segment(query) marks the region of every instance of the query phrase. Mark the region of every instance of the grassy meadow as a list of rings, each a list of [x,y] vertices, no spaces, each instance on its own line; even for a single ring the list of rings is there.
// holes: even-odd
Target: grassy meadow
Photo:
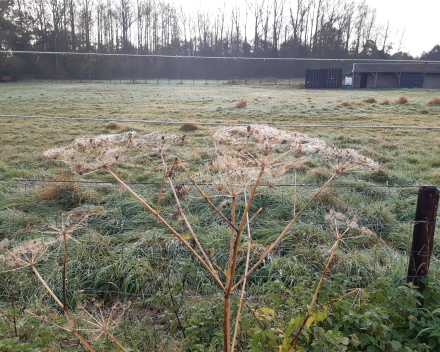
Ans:
[[[159,81],[160,84],[78,83],[26,82],[0,85],[0,115],[56,116],[111,119],[119,122],[73,121],[0,117],[0,241],[7,237],[18,243],[43,236],[47,223],[61,224],[63,214],[79,219],[88,215],[87,225],[74,234],[81,244],[70,242],[67,267],[68,306],[73,310],[94,298],[109,305],[118,300],[132,300],[132,305],[114,335],[134,351],[221,351],[221,292],[182,246],[134,199],[102,172],[80,177],[72,174],[62,164],[43,158],[42,153],[49,148],[70,144],[75,138],[134,130],[145,133],[157,130],[189,136],[184,146],[170,149],[168,162],[177,154],[193,172],[211,160],[215,152],[211,137],[216,126],[148,124],[122,122],[118,120],[141,120],[262,124],[424,126],[440,126],[440,105],[427,103],[434,97],[440,97],[440,90],[306,90],[297,85],[229,85],[212,81],[178,82]],[[381,163],[380,171],[341,175],[305,212],[274,252],[249,279],[238,347],[238,351],[278,351],[283,332],[291,319],[304,312],[328,258],[328,252],[334,241],[324,222],[324,215],[331,210],[357,215],[360,226],[370,228],[372,235],[341,244],[331,265],[321,303],[338,296],[348,288],[362,287],[369,291],[358,310],[354,301],[336,303],[326,321],[312,326],[301,340],[303,351],[347,351],[436,350],[440,342],[417,334],[428,324],[412,310],[401,306],[417,308],[417,294],[406,291],[405,281],[417,195],[417,185],[440,185],[440,130],[309,128],[297,129],[341,148],[352,148]],[[60,313],[47,309],[53,303],[29,269],[4,274],[0,289],[0,340],[12,341],[15,335],[13,317],[19,322],[17,350],[82,351],[73,337],[10,307],[12,291],[18,307],[26,306],[53,321],[64,321]],[[284,176],[279,187],[256,198],[250,213],[263,209],[251,228],[253,264],[290,220],[293,214],[331,174],[318,161],[312,161]],[[219,268],[227,267],[229,243],[228,229],[219,217],[192,190],[182,202],[200,240],[209,250]],[[157,204],[162,169],[158,160],[146,159],[135,165],[120,165],[112,169],[151,204]],[[55,292],[60,295],[62,252],[54,252],[53,258],[37,266]],[[184,233],[187,228],[178,217],[170,188],[165,188],[161,208],[162,216]],[[273,308],[276,318],[256,318],[255,313],[261,307]],[[439,255],[433,254],[430,272],[433,277],[440,275]],[[118,350],[109,340],[95,341],[96,350]],[[246,243],[243,239],[239,250],[240,272],[244,270]],[[228,218],[229,201],[217,199],[216,204]],[[186,331],[186,338],[176,324],[176,310]],[[247,99],[246,108],[234,108],[239,99]],[[417,328],[405,330],[409,315]],[[35,345],[27,349],[31,334],[38,337]],[[433,250],[439,250],[439,233],[437,229]],[[401,96],[407,97],[407,104],[396,103]],[[426,304],[435,304],[425,295]],[[0,350],[12,350],[0,344]],[[244,210],[243,201],[236,208]]]

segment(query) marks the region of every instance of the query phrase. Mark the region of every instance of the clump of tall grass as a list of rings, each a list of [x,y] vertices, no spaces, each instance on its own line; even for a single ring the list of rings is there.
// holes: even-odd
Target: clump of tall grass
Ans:
[[[244,98],[240,99],[235,103],[235,108],[242,109],[240,108],[245,108],[247,104],[247,99],[242,99]]]
[[[374,98],[366,98],[368,99],[364,99],[363,102],[366,103],[371,104],[376,103],[376,99]]]
[[[181,131],[186,131],[186,132],[198,130],[199,129],[197,125],[196,124],[188,123],[187,123],[183,125],[180,128]]]
[[[210,161],[192,176],[185,163],[175,156],[170,164],[166,162],[165,155],[168,149],[186,140],[186,135],[180,136],[156,132],[141,136],[135,132],[78,139],[67,147],[48,150],[44,154],[47,158],[64,162],[76,173],[83,174],[101,170],[106,171],[164,225],[182,245],[186,247],[204,268],[224,294],[224,351],[229,352],[234,350],[239,320],[247,279],[266,259],[305,210],[339,174],[358,170],[365,168],[374,170],[378,168],[378,163],[350,149],[340,149],[327,145],[322,139],[312,138],[299,132],[289,132],[262,125],[252,125],[223,128],[214,133],[212,137],[216,147],[216,153]],[[249,266],[252,244],[250,225],[261,212],[262,208],[250,214],[255,197],[268,192],[277,186],[285,173],[301,168],[311,158],[319,158],[327,164],[331,172],[325,183],[306,203],[299,211],[290,216],[290,220],[281,233],[274,233],[273,243],[265,247],[251,267]],[[229,226],[227,264],[225,268],[220,268],[215,259],[215,251],[207,251],[199,239],[182,202],[191,187],[199,192],[199,198],[204,200]],[[111,170],[112,166],[120,162],[151,155],[152,160],[159,158],[163,168],[161,189],[157,198],[157,204],[149,204],[137,193]],[[165,181],[169,184],[177,210],[170,220],[166,220],[161,213],[161,202]],[[232,341],[230,333],[231,294],[241,287],[241,292],[236,325]],[[239,259],[239,250],[242,237],[248,237],[245,270],[238,275],[236,270]],[[341,234],[335,227],[333,231],[337,241],[332,248],[333,254],[340,242],[344,241],[348,229]],[[212,199],[223,198],[227,205],[230,217],[225,215],[223,207],[215,205]],[[332,254],[313,298],[310,311],[317,298],[318,292],[333,255]],[[345,220],[342,215],[332,214],[337,226]],[[292,350],[305,323],[294,338],[289,341]],[[355,290],[323,305],[329,304],[359,291]],[[346,223],[349,229],[354,227],[354,220],[348,219]],[[244,209],[239,209],[237,201],[244,201]],[[199,183],[205,184],[209,189],[201,190]],[[184,234],[178,232],[183,225],[186,229]],[[259,186],[267,186],[262,191]],[[173,226],[173,220],[179,223]]]
[[[377,104],[381,105],[390,105],[390,100],[388,99],[385,99],[381,102]]]
[[[342,101],[339,105],[339,106],[344,107],[348,107],[352,106],[352,103],[347,101]]]
[[[118,122],[112,121],[110,121],[107,126],[107,129],[117,129],[119,127],[117,123]]]
[[[409,103],[409,102],[408,98],[404,96],[400,96],[395,102],[397,104],[399,104],[404,105]]]
[[[430,105],[440,105],[440,97],[434,97],[430,100],[429,100],[427,104]]]

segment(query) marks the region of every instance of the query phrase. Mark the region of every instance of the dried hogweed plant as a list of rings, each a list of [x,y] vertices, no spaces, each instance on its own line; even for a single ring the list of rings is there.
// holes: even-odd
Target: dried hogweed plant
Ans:
[[[48,225],[49,231],[40,231],[49,234],[56,235],[55,237],[34,239],[26,243],[18,245],[8,250],[9,241],[5,239],[6,243],[2,246],[7,251],[0,256],[0,262],[11,269],[1,271],[1,273],[18,270],[25,268],[30,267],[47,292],[49,293],[62,310],[67,320],[67,326],[61,326],[45,319],[26,309],[25,312],[55,326],[71,333],[79,339],[90,351],[94,351],[90,345],[77,330],[71,317],[67,309],[66,300],[66,275],[65,277],[67,254],[67,239],[73,239],[72,235],[83,223],[85,219],[78,223],[73,223],[69,216],[65,221],[63,216],[61,228],[51,224]],[[58,251],[62,244],[64,247],[63,273],[63,302],[59,299],[48,285],[35,266],[43,260],[47,260],[51,253]]]
[[[88,327],[78,329],[85,332],[90,337],[91,341],[96,341],[104,334],[108,335],[116,344],[121,350],[126,352],[125,348],[120,343],[111,333],[110,331],[117,327],[121,324],[124,315],[131,305],[131,300],[127,303],[116,302],[111,308],[103,307],[103,303],[92,298],[92,309],[86,309],[86,304],[78,303],[77,306],[81,311],[79,317],[81,321],[85,323]]]
[[[357,219],[355,216],[348,217],[341,213],[330,210],[330,212],[326,215],[324,219],[330,231],[334,236],[336,241],[329,251],[330,255],[325,268],[318,284],[311,302],[308,308],[308,312],[294,337],[291,341],[288,349],[289,351],[294,348],[301,333],[309,320],[315,312],[353,294],[361,295],[364,291],[359,288],[350,291],[342,296],[320,305],[314,309],[314,305],[317,299],[319,291],[333,258],[340,243],[351,240],[370,235],[372,232],[364,226],[361,231],[361,235],[351,235],[350,230],[358,228]],[[288,345],[288,335],[284,338]]]
[[[168,167],[163,154],[172,146],[185,140],[186,135],[180,137],[159,132],[139,136],[134,132],[128,132],[123,134],[75,140],[69,147],[51,149],[45,153],[45,157],[67,163],[74,172],[82,174],[100,169],[105,170],[167,228],[191,252],[210,274],[224,294],[224,351],[234,350],[237,328],[234,334],[231,348],[230,327],[230,296],[238,287],[242,287],[240,306],[242,302],[246,280],[260,265],[287,233],[298,218],[310,204],[331,182],[340,173],[357,171],[364,168],[376,169],[378,164],[352,150],[334,148],[327,145],[324,141],[296,132],[289,132],[262,125],[252,125],[222,128],[213,134],[216,153],[213,159],[193,175],[179,158],[175,157]],[[250,217],[249,211],[255,196],[262,193],[260,186],[266,186],[269,190],[277,186],[284,173],[301,167],[311,157],[320,158],[326,162],[334,172],[328,180],[306,203],[294,216],[275,241],[259,256],[259,260],[249,269],[250,237],[250,224],[261,211],[261,208]],[[200,195],[222,218],[230,227],[228,266],[221,278],[214,261],[199,240],[189,221],[181,204],[179,194],[186,194],[189,188],[176,182],[178,172],[185,175]],[[160,158],[163,166],[162,185],[157,205],[148,204],[110,169],[113,164],[148,155]],[[160,201],[165,180],[168,180],[179,213],[197,247],[193,248],[171,224],[160,215]],[[237,277],[236,272],[239,249],[242,233],[247,228],[248,249],[245,272]],[[219,208],[215,206],[212,199],[222,197],[229,200],[231,205],[231,218],[226,217]],[[245,211],[239,212],[236,207],[238,199],[244,199]],[[336,250],[337,244],[344,239],[344,233],[332,250]],[[202,190],[200,182],[205,184],[207,191]],[[237,325],[239,321],[240,310],[237,317]]]

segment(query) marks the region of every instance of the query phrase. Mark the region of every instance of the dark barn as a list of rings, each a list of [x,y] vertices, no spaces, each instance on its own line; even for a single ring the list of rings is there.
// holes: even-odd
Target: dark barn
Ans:
[[[341,88],[342,84],[342,69],[306,69],[306,73],[305,88]]]
[[[440,64],[436,63],[353,63],[353,82],[352,84],[353,88],[415,88],[440,89]]]

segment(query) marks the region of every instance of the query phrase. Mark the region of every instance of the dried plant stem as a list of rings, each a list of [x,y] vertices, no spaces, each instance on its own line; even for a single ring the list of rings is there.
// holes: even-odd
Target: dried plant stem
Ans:
[[[225,292],[224,307],[224,352],[230,352],[230,291],[226,290]],[[234,240],[235,231],[233,227],[231,227],[230,244],[229,253],[228,266],[226,278],[226,287],[228,287],[233,280],[232,273],[232,259]],[[236,210],[235,201],[235,197],[232,197],[231,202],[231,224],[235,226],[235,214]]]
[[[15,337],[19,336],[18,335],[17,331],[17,327],[16,322],[15,315],[13,315],[13,321],[14,325]],[[13,287],[12,290],[12,307],[15,311],[15,301],[14,288],[16,287]]]
[[[37,270],[34,265],[30,265],[35,274],[49,294],[50,294],[61,308],[62,308],[65,315],[67,319],[69,324],[70,330],[63,329],[70,332],[76,336],[91,352],[96,352],[83,337],[75,330],[74,325],[68,313],[67,309],[56,296],[53,292],[48,286]]]
[[[259,325],[261,329],[264,329],[264,326],[263,325],[256,316],[255,313],[254,309],[253,311],[252,309],[246,302],[245,305],[249,310],[252,314],[255,319]]]
[[[65,231],[62,231],[64,245],[64,249],[63,268],[62,276],[63,284],[63,302],[64,310],[67,306],[66,305],[66,284],[65,286],[66,280],[66,271],[67,251],[67,242],[66,235]]]
[[[180,308],[179,306],[179,309],[175,310],[174,309],[174,313],[178,322],[180,328],[182,332],[184,338],[186,338],[185,330],[181,322],[180,318],[178,314],[178,312]],[[169,282],[168,280],[168,289],[170,293],[171,303],[172,301],[173,306],[177,306],[176,305],[170,286]],[[169,276],[168,275],[168,279],[169,281]]]
[[[235,241],[235,245],[233,251],[233,257],[231,271],[231,279],[227,285],[227,291],[230,292],[232,291],[233,280],[235,275],[235,271],[237,260],[238,250],[240,238],[244,225],[245,221],[248,217],[247,216],[252,202],[260,181],[264,173],[264,168],[262,168],[255,183],[249,198],[249,200],[246,205],[238,230]],[[234,286],[235,287],[238,285]]]
[[[345,294],[337,298],[323,304],[322,304],[310,312],[308,312],[295,337],[291,343],[289,349],[289,351],[294,347],[297,341],[309,318],[317,311],[321,308],[332,304],[349,296],[353,294],[361,291],[362,289],[358,288]]]
[[[230,281],[234,279],[231,278],[231,272],[233,257],[233,255],[235,232],[233,228],[231,228],[230,241],[229,254],[228,263],[227,276],[226,287],[229,287]],[[235,224],[235,217],[236,205],[236,201],[235,197],[231,197],[231,222],[234,226]]]
[[[107,334],[116,344],[122,351],[127,352],[127,351],[119,342],[106,328],[105,331]]]
[[[245,292],[246,283],[246,279],[244,279],[242,284],[242,288],[237,314],[233,337],[232,342],[231,352],[234,352],[235,345],[238,332],[238,329],[239,325],[242,306]],[[247,274],[249,266],[250,255],[251,245],[251,238],[249,222],[252,221],[253,217],[250,221],[247,213],[247,224],[246,224],[248,236],[248,240],[247,253],[245,269],[245,275]],[[247,202],[246,195],[245,193],[245,202]],[[261,211],[261,207],[258,212],[259,214]],[[256,214],[255,213],[254,218]]]
[[[193,230],[191,225],[186,216],[181,206],[181,204],[177,194],[171,177],[167,177],[171,188],[175,198],[176,203],[178,207],[178,210],[180,214],[192,236],[197,245],[198,246],[210,269],[215,275],[216,279],[221,283],[216,271],[213,267],[211,262],[208,257],[204,249]],[[164,165],[165,169],[166,167],[163,157],[161,155]],[[225,289],[223,285],[219,286],[224,290]]]
[[[31,267],[37,277],[40,281],[44,287],[48,292],[54,299],[60,307],[64,310],[64,306],[63,304],[48,286],[45,281],[41,276],[33,264]]]
[[[299,336],[311,315],[315,312],[322,307],[333,303],[355,292],[357,292],[361,289],[357,289],[348,293],[347,294],[323,304],[312,310],[320,289],[325,276],[327,272],[331,262],[340,242],[349,229],[348,227],[342,234],[338,235],[335,244],[333,245],[331,253],[326,266],[321,276],[320,280],[316,289],[310,305],[309,310],[310,310],[306,316],[295,337],[290,346],[289,350],[294,347]]]
[[[164,166],[164,170],[162,180],[161,187],[159,195],[158,203],[156,212],[159,213],[161,198],[163,190],[165,178],[167,169],[166,164],[163,159],[163,156],[161,155]]]
[[[238,231],[238,230],[226,217],[209,199],[209,197],[205,195],[205,194],[200,188],[197,184],[196,182],[185,167],[183,163],[180,159],[176,158],[183,169],[194,185],[202,196],[215,211],[226,221],[227,221],[230,226],[236,231]]]
[[[244,227],[248,227],[249,229],[249,224],[253,221],[251,220],[255,220],[253,219],[262,212],[262,208],[260,208],[252,217],[249,221],[249,218],[247,214],[247,221]]]
[[[329,258],[326,266],[323,272],[317,287],[315,291],[315,293],[313,297],[310,305],[310,309],[312,309],[315,302],[317,298],[318,293],[322,284],[324,278],[332,260],[335,253],[338,247],[339,243],[342,239],[343,235],[348,231],[348,227],[347,230],[340,236],[339,237],[333,247],[331,254]]]
[[[261,257],[254,266],[250,269],[248,273],[241,278],[232,288],[231,292],[239,286],[243,281],[245,279],[255,270],[273,249],[281,240],[293,224],[298,218],[302,213],[319,194],[324,190],[339,173],[340,172],[335,172],[323,186],[316,192],[302,208],[293,218],[280,235],[277,239],[267,250]]]
[[[109,168],[105,166],[105,170],[122,186],[139,201],[142,205],[162,222],[166,228],[172,232],[183,244],[184,246],[188,248],[191,252],[201,263],[208,271],[215,280],[220,287],[225,291],[221,282],[213,271],[209,267],[204,261],[186,241],[182,238],[180,234],[178,234],[176,230],[171,226],[150,206],[141,198],[127,185],[123,181],[119,179],[117,175],[112,172]]]
[[[72,332],[70,330],[57,324],[45,319],[41,317],[36,315],[27,309],[23,311],[30,315],[34,317],[39,319],[40,320],[48,323],[59,328],[68,332]]]

